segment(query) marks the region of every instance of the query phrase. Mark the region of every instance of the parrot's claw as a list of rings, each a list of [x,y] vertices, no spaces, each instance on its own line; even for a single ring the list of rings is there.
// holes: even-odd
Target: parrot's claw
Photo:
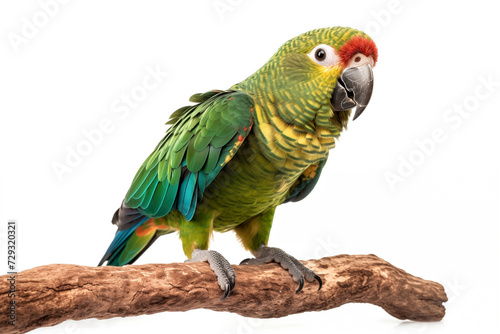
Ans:
[[[276,262],[289,272],[295,282],[299,285],[296,291],[298,293],[303,289],[304,283],[304,279],[309,282],[318,281],[319,285],[318,291],[320,290],[323,284],[321,278],[299,261],[279,248],[269,247],[263,245],[256,251],[252,253],[256,256],[256,258],[243,260],[240,264],[258,264]]]
[[[315,273],[314,278],[314,279],[318,281],[319,284],[318,291],[322,288],[323,283],[321,278],[317,275]]]
[[[234,289],[235,285],[236,278],[234,270],[228,261],[219,253],[215,251],[211,250],[203,250],[195,249],[192,254],[192,259],[185,262],[208,262],[211,268],[215,274],[217,278],[219,286],[225,292],[221,300],[223,300],[229,296],[230,292]]]

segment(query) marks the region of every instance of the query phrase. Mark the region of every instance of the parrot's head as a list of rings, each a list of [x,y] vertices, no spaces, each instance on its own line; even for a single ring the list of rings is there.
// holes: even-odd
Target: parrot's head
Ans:
[[[376,45],[370,37],[361,31],[345,27],[333,27],[309,31],[290,40],[283,45],[265,65],[241,84],[251,88],[257,96],[267,96],[282,118],[290,124],[297,124],[310,128],[322,123],[335,123],[339,130],[346,126],[351,110],[356,108],[354,120],[364,111],[371,97],[373,86],[373,77],[372,68],[376,65],[378,52]]]

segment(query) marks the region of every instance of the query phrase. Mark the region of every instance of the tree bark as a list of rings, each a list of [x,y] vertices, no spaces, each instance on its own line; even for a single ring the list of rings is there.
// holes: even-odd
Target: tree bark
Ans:
[[[318,282],[306,283],[302,292],[295,293],[297,286],[286,271],[276,264],[233,266],[237,276],[236,286],[227,299],[221,301],[222,292],[213,273],[206,262],[135,265],[120,267],[90,267],[62,264],[55,264],[37,267],[12,275],[0,276],[0,302],[2,310],[0,314],[0,333],[24,333],[39,327],[52,326],[69,319],[76,320],[91,318],[101,319],[132,316],[168,311],[184,311],[200,308],[237,313],[246,317],[267,318],[281,317],[299,312],[327,310],[348,303],[370,303],[379,306],[396,318],[420,321],[437,321],[443,318],[445,309],[442,303],[447,301],[446,293],[440,284],[413,276],[373,255],[341,255],[317,260],[303,261],[306,265],[322,278],[324,285],[318,292]],[[5,310],[12,302],[12,288],[15,288],[15,325],[9,324],[10,318]]]

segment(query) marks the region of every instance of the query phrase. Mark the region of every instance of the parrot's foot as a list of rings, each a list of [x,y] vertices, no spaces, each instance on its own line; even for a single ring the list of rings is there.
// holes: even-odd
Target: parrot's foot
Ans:
[[[300,292],[304,285],[304,279],[310,282],[317,280],[319,284],[318,292],[322,286],[322,279],[299,261],[279,248],[269,247],[261,245],[258,250],[253,253],[256,258],[252,259],[246,259],[239,264],[258,264],[276,262],[289,272],[293,279],[299,286],[296,292]]]
[[[228,261],[219,253],[215,251],[211,250],[203,250],[195,249],[192,254],[191,260],[187,260],[186,262],[208,262],[211,268],[217,277],[218,283],[221,288],[224,292],[224,296],[220,299],[223,300],[229,296],[230,292],[234,289],[235,283],[235,274],[234,270]]]

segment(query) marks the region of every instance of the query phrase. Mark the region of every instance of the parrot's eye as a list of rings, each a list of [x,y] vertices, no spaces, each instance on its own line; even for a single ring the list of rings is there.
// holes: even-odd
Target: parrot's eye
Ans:
[[[333,47],[324,44],[320,44],[315,47],[308,55],[313,61],[320,65],[327,67],[333,66],[339,64],[339,58],[335,51]]]
[[[322,49],[321,48],[316,50],[315,56],[318,61],[322,61],[324,60],[326,56],[326,52]]]

